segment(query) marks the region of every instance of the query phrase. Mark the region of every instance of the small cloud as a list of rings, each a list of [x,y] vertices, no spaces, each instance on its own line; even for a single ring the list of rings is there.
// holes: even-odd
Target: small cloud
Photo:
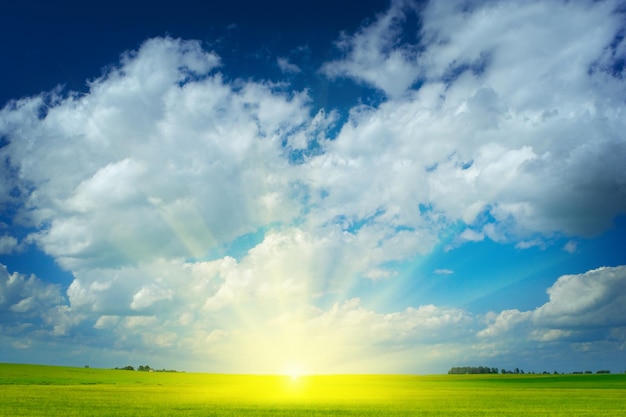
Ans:
[[[569,241],[564,245],[563,249],[569,253],[575,253],[577,249],[577,243],[573,241]]]
[[[31,347],[30,341],[23,342],[25,341],[14,341],[12,344],[13,348],[15,349],[19,349],[21,350],[30,348],[30,345]]]
[[[37,307],[37,303],[34,297],[30,296],[21,300],[17,303],[11,306],[9,310],[20,313],[25,313],[35,309]]]
[[[364,275],[368,278],[372,280],[388,279],[391,278],[396,275],[396,274],[388,270],[380,269],[376,268],[366,272]]]
[[[301,70],[298,66],[294,64],[289,62],[287,58],[281,57],[277,58],[277,63],[280,69],[283,73],[297,73],[301,72]]]
[[[485,236],[484,234],[471,229],[466,229],[460,234],[460,238],[464,241],[479,242],[484,240]]]
[[[19,249],[19,245],[17,240],[14,236],[5,235],[0,237],[0,254],[11,254]]]
[[[102,315],[104,316],[100,316],[93,327],[96,329],[101,329],[110,328],[118,324],[120,320],[120,316],[108,315]]]
[[[435,274],[440,275],[449,275],[454,274],[454,271],[449,269],[436,269],[434,272]]]
[[[518,243],[514,246],[518,249],[528,249],[533,247],[537,247],[541,249],[545,249],[545,242],[542,241],[538,239],[533,239],[535,240],[522,241]]]

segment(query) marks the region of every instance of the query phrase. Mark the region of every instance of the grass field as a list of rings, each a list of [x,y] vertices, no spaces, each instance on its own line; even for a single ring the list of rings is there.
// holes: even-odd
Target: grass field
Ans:
[[[0,416],[299,416],[602,416],[626,416],[626,375],[448,375],[426,376],[372,375],[307,376],[295,379],[287,376],[254,376],[181,373],[165,373],[5,364],[0,364]]]

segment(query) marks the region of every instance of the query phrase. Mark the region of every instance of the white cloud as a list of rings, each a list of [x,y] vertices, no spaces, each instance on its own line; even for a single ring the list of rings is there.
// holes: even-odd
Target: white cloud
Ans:
[[[119,350],[146,349],[146,355],[175,351],[195,361],[201,360],[212,371],[275,372],[288,362],[295,362],[312,372],[431,372],[444,369],[453,361],[475,360],[484,356],[497,361],[505,357],[522,359],[523,352],[539,348],[537,344],[552,343],[554,350],[573,349],[583,343],[595,351],[609,333],[614,340],[621,340],[626,324],[623,319],[625,267],[603,268],[578,275],[563,276],[549,289],[550,301],[533,311],[507,310],[480,316],[455,308],[425,305],[382,313],[366,307],[356,298],[336,302],[324,308],[316,307],[313,286],[324,286],[313,277],[296,277],[297,268],[282,268],[284,257],[289,257],[291,245],[285,244],[285,236],[276,236],[258,247],[238,264],[233,258],[201,263],[160,262],[132,270],[100,271],[101,276],[116,276],[111,284],[96,276],[86,292],[81,294],[73,287],[84,278],[77,278],[69,292],[71,305],[64,305],[57,287],[14,274],[8,277],[6,288],[21,288],[20,296],[2,300],[2,306],[13,314],[38,313],[50,335],[78,335],[89,330],[85,324],[102,333],[97,342],[100,346],[110,344]],[[232,297],[221,298],[219,309],[207,308],[206,302],[227,287]],[[130,279],[150,270],[160,285],[142,286],[150,279]],[[534,361],[543,364],[552,353],[552,349],[544,346]],[[42,338],[37,321],[32,321],[25,335]],[[271,276],[270,280],[255,277],[250,273],[264,270]],[[310,288],[293,287],[294,277]],[[18,330],[5,327],[8,336]],[[136,294],[119,300],[119,294]],[[14,294],[11,290],[3,289],[0,294]],[[150,309],[154,303],[160,303],[158,309]],[[435,345],[438,355],[431,352]],[[133,309],[141,309],[139,316]]]
[[[277,57],[277,64],[281,71],[286,74],[300,73],[301,69],[296,65],[290,62],[289,62],[288,58],[283,57],[279,57],[278,59]]]
[[[485,236],[484,234],[468,228],[463,231],[459,236],[462,241],[464,241],[479,242],[484,240]]]
[[[626,266],[606,267],[595,269],[579,275],[568,275],[560,277],[548,291],[550,300],[534,312],[534,319],[537,323],[547,326],[582,328],[588,326],[604,326],[609,327],[626,326],[626,318],[623,313],[626,309]]]
[[[13,131],[11,143],[2,151],[10,152],[23,178],[38,190],[30,194],[23,215],[28,215],[33,226],[48,225],[30,238],[68,269],[139,262],[151,258],[155,252],[170,256],[204,257],[217,245],[273,222],[291,220],[299,209],[289,195],[293,169],[282,155],[281,140],[289,133],[300,129],[309,118],[306,94],[279,92],[264,84],[245,83],[238,87],[225,84],[220,75],[210,73],[219,60],[214,54],[201,52],[198,43],[167,39],[148,40],[137,52],[125,54],[121,65],[91,84],[90,92],[83,96],[56,97],[44,120],[36,117],[40,99],[26,99],[3,111],[3,119],[22,119],[20,132]],[[65,137],[65,146],[55,146],[54,137]],[[27,128],[22,120],[33,122]]]
[[[620,23],[608,3],[589,5],[531,3],[478,4],[465,11],[430,3],[423,11],[423,51],[409,64],[427,78],[417,91],[400,88],[378,107],[355,106],[334,140],[326,138],[337,115],[321,111],[312,117],[306,92],[286,92],[284,86],[242,81],[226,82],[216,71],[220,58],[201,49],[199,43],[166,38],[149,40],[138,51],[124,54],[121,64],[93,82],[86,95],[36,97],[15,102],[2,111],[2,130],[11,142],[1,150],[33,188],[19,217],[40,229],[29,237],[68,270],[149,262],[153,255],[205,259],[215,248],[269,224],[303,222],[303,230],[316,236],[342,222],[347,238],[372,252],[361,274],[373,274],[385,262],[403,259],[432,250],[441,231],[460,220],[468,226],[458,241],[476,241],[482,235],[499,242],[526,241],[535,233],[591,236],[608,228],[616,214],[625,211],[621,165],[623,110],[614,93],[625,86],[602,71],[608,60],[606,50]],[[382,80],[403,80],[380,69],[378,49],[386,49],[389,56],[410,47],[395,37],[407,16],[417,11],[408,2],[393,2],[389,10],[352,37],[344,35],[348,64],[357,51],[372,49],[374,58],[358,62]],[[522,63],[541,61],[544,68],[510,73],[513,58]],[[522,47],[520,39],[536,43],[538,29],[549,41],[540,48]],[[488,54],[479,71],[463,65],[482,55]],[[564,86],[557,100],[544,83]],[[291,151],[305,152],[298,165],[288,158]],[[533,101],[519,97],[519,84]],[[572,19],[553,20],[562,13],[572,14]],[[47,117],[39,119],[40,107],[47,107]],[[64,146],[54,146],[56,137],[64,137]],[[305,154],[312,142],[318,148],[313,154]]]
[[[72,325],[77,323],[81,319],[75,319],[71,313],[71,309],[66,305],[66,301],[62,294],[60,285],[52,284],[45,282],[33,275],[27,277],[16,272],[9,274],[5,265],[0,264],[0,315],[2,319],[0,326],[1,331],[8,335],[16,334],[21,335],[26,329],[42,335],[50,334],[57,335],[63,335]]]
[[[371,23],[364,26],[354,35],[343,34],[335,45],[343,52],[344,58],[326,63],[322,68],[322,72],[331,78],[342,77],[350,77],[384,91],[389,97],[398,97],[408,89],[416,80],[421,72],[417,62],[417,52],[414,45],[401,45],[398,39],[402,31],[402,24],[405,18],[406,1],[392,1],[391,6],[386,12],[381,14]]]
[[[14,252],[18,250],[20,246],[19,247],[18,241],[15,237],[8,235],[0,236],[0,254],[9,254]]]
[[[45,314],[47,308],[51,307],[63,302],[63,297],[61,294],[59,285],[50,284],[43,281],[34,276],[27,277],[16,272],[10,274],[5,266],[0,264],[0,307],[2,308],[21,313]]]
[[[109,328],[115,326],[120,320],[120,316],[104,315],[99,317],[94,325],[94,328],[99,329]]]
[[[538,370],[537,367],[559,368],[580,370],[598,365],[598,361],[610,369],[621,356],[626,339],[624,330],[626,327],[623,313],[626,303],[624,299],[626,280],[626,266],[600,268],[576,275],[566,275],[559,278],[548,290],[551,299],[543,305],[531,311],[507,310],[497,313],[490,313],[482,317],[487,326],[476,334],[477,338],[488,344],[496,359],[517,367],[521,363],[526,363]]]
[[[491,337],[508,333],[519,339],[529,338],[545,341],[576,335],[583,337],[597,337],[600,330],[600,338],[604,338],[607,329],[617,329],[626,326],[626,320],[623,313],[626,306],[626,265],[616,267],[602,267],[582,274],[561,276],[547,291],[550,297],[549,301],[532,311],[507,310],[488,319],[489,325],[477,335]],[[585,336],[588,329],[596,329],[593,334]]]
[[[433,272],[436,274],[441,275],[450,275],[454,274],[454,271],[449,269],[437,269]]]
[[[164,289],[159,287],[155,285],[149,285],[141,288],[138,292],[133,295],[132,301],[129,307],[134,310],[141,310],[152,305],[156,302],[163,300],[171,300],[173,296],[173,291],[170,289]]]
[[[574,241],[569,241],[564,245],[563,250],[564,250],[569,253],[575,253],[577,249],[577,243]]]
[[[499,2],[477,3],[466,9],[459,3],[442,4],[430,2],[423,11],[423,51],[415,60],[425,83],[416,91],[406,91],[403,100],[396,94],[377,108],[356,107],[337,139],[325,146],[325,170],[344,172],[340,178],[353,183],[352,192],[342,193],[346,200],[353,200],[355,194],[385,197],[397,185],[403,196],[394,195],[392,202],[401,209],[430,203],[449,219],[460,219],[469,224],[480,219],[481,211],[486,211],[496,220],[482,231],[493,240],[505,242],[531,236],[533,232],[593,236],[609,228],[614,217],[626,210],[623,185],[626,181],[618,160],[625,152],[622,136],[624,108],[618,98],[626,86],[620,78],[610,76],[597,62],[607,60],[621,21],[614,2],[591,3]],[[371,39],[390,39],[381,35],[393,33],[390,22],[399,22],[404,5],[397,2],[371,26],[344,42],[351,45]],[[347,57],[341,68],[363,67],[372,72],[385,74],[382,59],[361,61]],[[377,167],[377,176],[365,175],[362,167]],[[338,174],[324,177],[338,186],[347,187],[337,182]],[[362,81],[361,72],[350,73],[346,69],[343,73]],[[391,185],[391,190],[378,189],[379,184]],[[400,53],[404,46],[400,45],[389,49]],[[381,203],[382,208],[391,209],[391,204]]]
[[[488,327],[477,333],[477,336],[482,337],[491,337],[500,335],[503,333],[508,333],[514,330],[518,326],[523,323],[526,323],[531,314],[530,312],[521,312],[516,309],[512,310],[506,310],[497,315],[494,320],[490,323]]]
[[[515,246],[516,248],[521,249],[526,249],[530,248],[537,247],[541,249],[545,249],[546,247],[546,243],[540,239],[532,239],[530,240],[526,240],[518,242]]]
[[[260,323],[256,321],[239,331],[219,332],[218,345],[212,349],[212,353],[226,369],[244,370],[257,369],[261,372],[276,372],[276,368],[282,371],[289,364],[295,364],[306,372],[328,372],[333,373],[375,371],[407,372],[406,364],[419,362],[421,367],[427,367],[426,361],[416,360],[415,352],[422,352],[427,356],[427,349],[419,346],[419,340],[458,338],[458,327],[467,325],[471,319],[460,310],[438,308],[434,306],[423,306],[417,309],[409,308],[400,312],[385,314],[377,313],[362,306],[359,299],[351,299],[340,303],[336,303],[325,310],[314,308],[294,310]],[[255,346],[255,355],[248,354],[248,346]],[[214,333],[204,333],[204,337],[213,339]]]

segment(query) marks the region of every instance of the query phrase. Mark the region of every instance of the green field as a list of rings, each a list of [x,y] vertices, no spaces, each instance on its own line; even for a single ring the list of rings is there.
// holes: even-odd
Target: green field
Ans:
[[[426,376],[373,375],[308,376],[295,379],[287,376],[256,376],[145,372],[6,364],[0,364],[0,416],[297,416],[552,416],[626,416],[626,375],[448,375]]]

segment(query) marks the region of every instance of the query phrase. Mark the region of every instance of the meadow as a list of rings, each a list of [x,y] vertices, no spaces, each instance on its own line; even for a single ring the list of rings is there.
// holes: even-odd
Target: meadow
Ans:
[[[287,416],[581,416],[623,416],[626,410],[626,375],[435,375],[431,376],[385,375],[278,376],[226,375],[191,373],[167,373],[7,364],[0,364],[0,416]]]

